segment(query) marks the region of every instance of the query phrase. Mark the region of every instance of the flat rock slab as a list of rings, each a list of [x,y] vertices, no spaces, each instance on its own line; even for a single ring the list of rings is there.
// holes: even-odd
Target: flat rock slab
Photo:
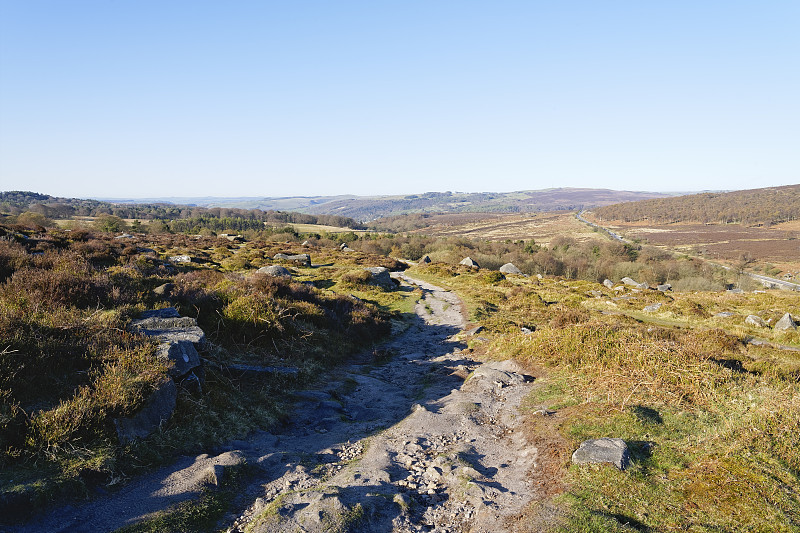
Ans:
[[[600,463],[611,463],[621,470],[625,470],[628,466],[630,462],[630,457],[627,445],[621,438],[603,438],[584,441],[576,451],[572,454],[572,462],[577,464]]]

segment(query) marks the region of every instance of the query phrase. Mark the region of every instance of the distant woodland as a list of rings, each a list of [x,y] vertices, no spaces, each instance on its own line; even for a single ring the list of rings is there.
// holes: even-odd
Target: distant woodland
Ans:
[[[750,226],[775,224],[800,219],[800,185],[785,186],[720,193],[707,193],[667,198],[653,199],[609,205],[593,209],[594,214],[604,220],[618,220],[629,222],[647,221],[659,224],[682,222],[721,223],[736,223]]]
[[[317,215],[269,210],[190,206],[161,203],[153,204],[119,204],[87,199],[63,198],[25,191],[0,192],[0,213],[17,216],[26,213],[34,213],[49,219],[68,219],[73,217],[88,216],[92,217],[111,216],[127,219],[150,221],[154,220],[173,221],[177,231],[181,232],[198,227],[215,230],[222,229],[255,229],[264,225],[307,224],[318,224],[359,229],[360,225],[352,218],[336,215]]]

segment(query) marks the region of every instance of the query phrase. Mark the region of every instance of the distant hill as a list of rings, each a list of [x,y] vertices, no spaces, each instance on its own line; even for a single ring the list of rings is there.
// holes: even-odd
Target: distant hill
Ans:
[[[620,191],[605,189],[571,188],[555,188],[551,189],[500,193],[490,193],[431,192],[420,194],[385,196],[339,196],[222,198],[218,197],[192,198],[156,198],[132,200],[114,199],[114,203],[131,202],[178,203],[183,205],[270,210],[289,210],[318,215],[338,215],[362,221],[369,221],[384,217],[415,213],[498,212],[524,212],[583,209],[620,202],[672,196],[664,193]]]
[[[618,220],[628,222],[648,221],[659,224],[682,222],[717,223],[738,223],[746,225],[769,225],[787,221],[800,219],[800,185],[794,185],[718,193],[703,193],[669,198],[653,199],[609,205],[593,209],[594,216],[607,220]]]

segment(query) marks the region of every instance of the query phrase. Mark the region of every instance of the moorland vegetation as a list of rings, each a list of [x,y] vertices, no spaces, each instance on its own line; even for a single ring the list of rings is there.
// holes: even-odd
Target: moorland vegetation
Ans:
[[[408,273],[457,292],[464,299],[472,322],[485,330],[469,340],[468,352],[479,358],[515,358],[540,380],[525,416],[529,439],[543,453],[535,478],[545,489],[527,512],[537,514],[554,502],[566,511],[562,529],[587,531],[682,530],[734,531],[745,530],[793,531],[800,527],[800,429],[798,332],[755,327],[744,320],[753,313],[773,325],[782,314],[800,315],[797,293],[759,290],[737,272],[653,247],[560,235],[541,245],[530,239],[489,240],[385,232],[301,232],[281,221],[273,225],[235,226],[236,221],[258,218],[203,216],[145,221],[136,227],[111,212],[59,229],[42,213],[23,211],[9,214],[0,228],[0,480],[3,505],[24,497],[23,509],[34,510],[59,495],[85,496],[123,484],[126,479],[183,453],[195,453],[258,428],[268,428],[285,418],[292,389],[309,384],[356,353],[368,351],[410,312],[419,294],[371,286],[364,266],[404,269],[427,254],[433,263],[413,266]],[[173,418],[152,436],[125,444],[117,438],[112,419],[134,413],[170,369],[156,354],[155,342],[127,327],[144,310],[169,306],[197,320],[212,343],[202,354],[207,372],[203,392],[182,390]],[[612,468],[570,466],[569,455],[581,440],[604,436],[623,437],[632,450],[633,466],[625,473]],[[285,263],[293,276],[279,279],[255,273],[278,253],[312,253],[314,266]],[[253,378],[229,371],[236,364],[290,366],[299,372]],[[673,292],[600,284],[606,277],[616,282],[626,275],[647,284],[672,283]],[[524,275],[502,275],[496,270],[511,261]],[[214,236],[222,232],[242,234],[242,242]],[[457,265],[467,255],[482,268]],[[225,510],[220,507],[208,522],[210,529]],[[745,292],[723,291],[736,284]]]

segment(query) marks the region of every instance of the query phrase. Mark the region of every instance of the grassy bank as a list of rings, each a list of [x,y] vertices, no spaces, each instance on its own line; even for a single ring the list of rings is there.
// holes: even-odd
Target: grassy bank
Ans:
[[[395,261],[362,253],[345,254],[335,249],[309,249],[270,242],[231,243],[224,239],[163,235],[117,238],[107,233],[53,229],[40,233],[0,227],[0,441],[0,502],[7,511],[2,520],[17,518],[63,496],[82,498],[123,485],[126,479],[181,454],[199,453],[229,439],[244,437],[251,429],[271,427],[285,416],[288,392],[323,376],[326,371],[386,336],[413,304],[415,293],[383,290],[366,282],[361,275],[364,266],[400,266]],[[118,442],[113,419],[132,415],[167,377],[167,364],[156,357],[156,342],[128,329],[129,322],[145,309],[176,306],[182,315],[195,317],[213,345],[202,353],[206,374],[202,393],[180,390],[174,416],[152,436],[126,444]],[[287,265],[294,277],[278,278],[253,273],[257,267],[275,263],[273,254],[308,252],[325,267]],[[243,376],[230,370],[230,364],[297,367],[296,375]],[[189,263],[169,258],[188,255]]]
[[[756,333],[775,342],[797,346],[800,335],[759,328],[757,332],[743,325],[743,317],[752,313],[769,318],[788,311],[798,315],[798,296],[788,293],[747,294],[627,292],[627,299],[597,283],[511,276],[503,280],[491,273],[433,265],[413,268],[411,273],[455,289],[469,301],[473,321],[485,326],[480,339],[471,340],[472,349],[495,358],[514,358],[539,377],[539,385],[528,401],[527,428],[532,444],[540,449],[540,464],[533,478],[545,488],[529,512],[534,516],[543,505],[558,504],[562,513],[553,528],[568,531],[794,531],[800,528],[800,407],[800,353],[750,345],[745,340]],[[611,466],[578,466],[570,464],[570,455],[584,439],[614,436],[626,440],[632,455],[632,466],[623,473]],[[663,304],[659,314],[641,312],[643,306],[657,301]],[[714,318],[718,311],[734,312],[734,318]],[[520,328],[536,329],[531,335]]]

